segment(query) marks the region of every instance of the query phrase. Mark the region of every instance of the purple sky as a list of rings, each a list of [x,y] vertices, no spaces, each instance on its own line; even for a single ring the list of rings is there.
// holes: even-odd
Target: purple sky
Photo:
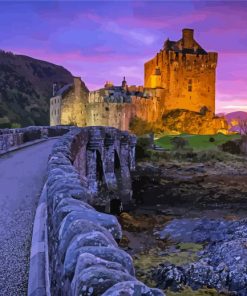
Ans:
[[[96,89],[102,87],[106,80],[112,81],[116,84],[120,84],[123,76],[126,76],[128,84],[143,85],[143,63],[153,57],[161,48],[165,39],[176,40],[180,39],[182,27],[195,28],[195,39],[208,51],[217,51],[219,55],[217,74],[217,88],[216,97],[217,112],[229,112],[235,110],[247,111],[247,2],[243,1],[156,1],[151,0],[141,1],[90,1],[60,1],[0,2],[0,48],[20,54],[24,54],[61,65],[71,71],[73,75],[80,75],[90,89]]]

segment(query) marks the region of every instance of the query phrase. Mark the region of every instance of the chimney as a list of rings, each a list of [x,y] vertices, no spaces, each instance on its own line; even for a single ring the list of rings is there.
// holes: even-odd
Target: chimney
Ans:
[[[188,48],[189,49],[193,48],[194,39],[193,37],[194,31],[195,30],[186,28],[182,30],[183,46],[184,48]]]
[[[81,77],[74,77],[74,85],[75,95],[76,97],[80,97],[81,89]]]
[[[57,91],[57,84],[55,81],[53,84],[53,97],[54,97]]]

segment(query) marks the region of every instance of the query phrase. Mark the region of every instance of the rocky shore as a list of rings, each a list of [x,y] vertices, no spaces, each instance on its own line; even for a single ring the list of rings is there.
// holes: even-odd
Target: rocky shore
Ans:
[[[247,222],[246,218],[247,183],[246,158],[239,161],[182,162],[174,160],[154,162],[142,162],[138,164],[133,180],[134,197],[136,202],[136,209],[129,213],[122,213],[119,218],[123,231],[124,236],[120,243],[121,247],[133,257],[137,278],[150,286],[160,288],[169,296],[181,295],[185,296],[216,295],[247,295]]]

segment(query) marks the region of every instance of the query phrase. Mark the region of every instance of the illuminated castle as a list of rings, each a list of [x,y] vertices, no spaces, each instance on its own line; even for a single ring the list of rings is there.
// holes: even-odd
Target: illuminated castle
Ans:
[[[198,43],[194,38],[192,29],[182,29],[182,39],[175,41],[166,40],[162,49],[149,61],[144,64],[144,87],[140,86],[128,86],[124,78],[121,86],[115,86],[108,81],[102,89],[95,91],[88,91],[81,79],[75,76],[73,85],[68,85],[57,91],[51,99],[50,104],[50,125],[59,125],[76,124],[79,126],[102,125],[107,126],[113,126],[128,131],[130,122],[134,117],[138,117],[148,122],[157,122],[162,120],[162,116],[168,112],[175,109],[183,109],[197,112],[208,111],[214,118],[215,108],[215,75],[217,63],[217,53],[213,52],[206,52]]]

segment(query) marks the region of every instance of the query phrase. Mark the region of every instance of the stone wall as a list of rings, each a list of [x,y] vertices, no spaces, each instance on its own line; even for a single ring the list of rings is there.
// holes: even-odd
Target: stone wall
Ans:
[[[117,150],[121,163],[122,173],[125,174],[124,167],[134,168],[134,143],[129,135],[112,128],[90,128],[74,129],[59,140],[53,148],[48,164],[47,194],[48,198],[49,252],[51,279],[51,295],[79,295],[107,296],[120,295],[137,295],[156,296],[165,295],[159,290],[149,288],[135,278],[132,257],[119,248],[117,242],[122,238],[122,231],[116,217],[96,211],[89,203],[91,199],[91,190],[88,190],[91,185],[94,189],[95,174],[97,173],[97,166],[95,167],[96,150],[104,155],[105,166],[104,171],[108,180],[114,180],[114,170],[113,151]]]
[[[48,137],[59,136],[60,136],[69,131],[70,127],[54,127],[44,126],[36,127],[35,126],[31,127],[14,129],[0,129],[0,153],[3,152],[7,151],[12,148],[16,147],[28,142]]]
[[[50,125],[52,126],[59,125],[61,120],[61,106],[62,96],[59,95],[52,98],[51,97],[50,104]]]

